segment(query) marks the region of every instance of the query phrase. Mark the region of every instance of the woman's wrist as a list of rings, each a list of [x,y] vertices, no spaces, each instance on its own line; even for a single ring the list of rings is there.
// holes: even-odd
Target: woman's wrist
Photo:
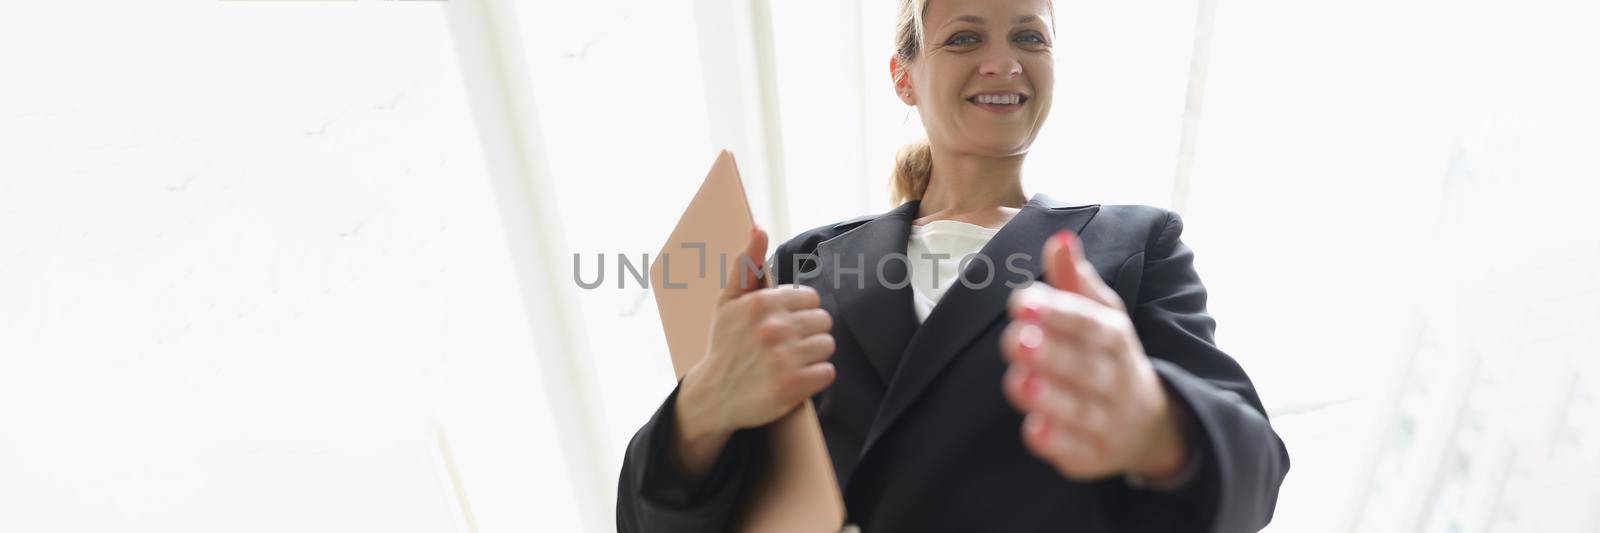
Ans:
[[[1191,455],[1188,421],[1189,415],[1180,402],[1175,400],[1162,388],[1162,407],[1158,415],[1148,451],[1129,471],[1140,478],[1148,480],[1166,480],[1171,479],[1186,471]]]
[[[710,410],[714,405],[702,397],[695,375],[691,370],[681,384],[674,408],[675,424],[674,447],[679,468],[692,479],[698,480],[706,475],[734,432],[719,426],[716,414]]]

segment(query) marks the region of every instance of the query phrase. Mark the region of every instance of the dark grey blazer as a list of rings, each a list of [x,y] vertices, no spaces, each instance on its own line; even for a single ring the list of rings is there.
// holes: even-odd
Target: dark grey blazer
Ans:
[[[1056,532],[1257,531],[1269,522],[1289,463],[1286,447],[1271,427],[1249,377],[1213,340],[1215,321],[1206,313],[1206,292],[1193,266],[1193,253],[1181,240],[1182,218],[1162,208],[1131,205],[1065,205],[1038,194],[981,251],[992,262],[973,261],[962,276],[970,284],[952,286],[920,327],[915,317],[903,259],[881,261],[890,254],[904,254],[918,202],[909,202],[889,212],[806,231],[779,246],[770,261],[779,282],[807,284],[820,290],[822,306],[834,316],[836,382],[813,398],[847,506],[848,519],[868,533],[969,531]],[[1021,415],[1003,398],[1000,381],[1006,365],[999,352],[999,335],[1009,320],[1004,306],[1015,282],[1042,277],[1041,251],[1046,238],[1065,228],[1076,232],[1094,269],[1125,301],[1143,346],[1165,386],[1193,412],[1201,466],[1198,476],[1171,493],[1135,488],[1119,477],[1091,482],[1070,481],[1026,450],[1020,439]],[[629,444],[619,480],[617,518],[620,532],[711,532],[724,530],[761,458],[753,450],[760,429],[737,432],[707,478],[693,485],[669,462],[675,390]]]

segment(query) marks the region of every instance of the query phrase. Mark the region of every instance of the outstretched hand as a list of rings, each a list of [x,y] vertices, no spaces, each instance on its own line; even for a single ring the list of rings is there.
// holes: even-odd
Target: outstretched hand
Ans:
[[[1098,275],[1085,258],[1075,235],[1063,230],[1044,244],[1045,284],[1036,283],[1013,292],[1007,305],[1012,321],[1001,337],[1001,352],[1010,364],[1002,385],[1007,398],[1025,416],[1021,437],[1028,449],[1070,479],[1089,481],[1127,472],[1158,483],[1182,472],[1190,453],[1182,404],[1170,397],[1144,351],[1123,301]]]

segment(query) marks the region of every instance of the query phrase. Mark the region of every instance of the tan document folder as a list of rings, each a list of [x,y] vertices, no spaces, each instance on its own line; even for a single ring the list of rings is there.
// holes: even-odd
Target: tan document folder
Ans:
[[[755,223],[731,152],[721,151],[708,175],[651,266],[651,283],[676,373],[679,379],[707,353],[714,307],[727,273],[743,267],[739,259]],[[766,428],[764,447],[767,469],[757,474],[756,490],[745,496],[736,531],[744,533],[792,532],[799,533],[834,533],[840,531],[845,519],[845,508],[815,411],[809,400]]]

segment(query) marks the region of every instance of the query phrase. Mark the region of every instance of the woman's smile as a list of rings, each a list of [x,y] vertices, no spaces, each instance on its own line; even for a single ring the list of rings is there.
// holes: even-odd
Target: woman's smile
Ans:
[[[1019,112],[1029,99],[1026,94],[1018,93],[984,93],[967,98],[966,102],[986,111],[998,114],[1009,114]]]

